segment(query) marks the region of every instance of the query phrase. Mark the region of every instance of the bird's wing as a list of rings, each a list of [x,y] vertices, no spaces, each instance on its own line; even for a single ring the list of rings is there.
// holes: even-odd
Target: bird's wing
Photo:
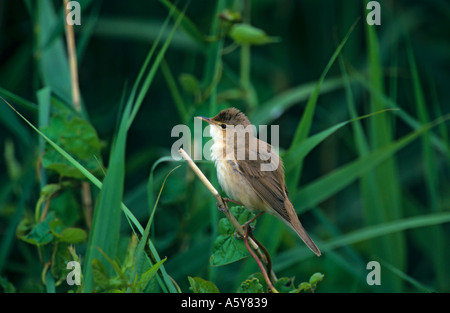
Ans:
[[[282,161],[275,152],[273,152],[270,145],[259,140],[259,148],[256,154],[256,160],[248,159],[249,154],[246,150],[246,160],[236,160],[238,166],[236,170],[238,170],[262,200],[272,207],[279,215],[289,222],[291,219],[285,207],[285,200],[287,197],[287,190],[284,179],[284,171]],[[263,163],[269,170],[264,171],[260,170]],[[264,149],[260,149],[262,144]]]

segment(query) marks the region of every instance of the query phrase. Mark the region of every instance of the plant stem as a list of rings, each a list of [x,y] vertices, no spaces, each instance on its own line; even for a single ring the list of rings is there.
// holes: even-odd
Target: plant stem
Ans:
[[[71,77],[72,87],[72,95],[73,105],[77,112],[81,112],[80,95],[78,79],[77,62],[75,44],[75,39],[74,35],[73,26],[68,23],[64,20],[65,29],[66,33],[67,47],[69,59]],[[70,12],[68,6],[69,2],[68,0],[64,0],[63,4],[65,8],[65,17]]]
[[[228,208],[227,203],[229,201],[234,202],[236,201],[226,198],[222,198],[218,192],[186,152],[180,147],[179,152],[182,157],[183,157],[194,172],[215,198],[218,209],[225,214],[225,215],[235,228],[244,240],[247,249],[257,263],[269,288],[275,293],[279,292],[274,288],[272,283],[268,276],[266,271],[259,258],[258,258],[253,250],[257,251],[261,258],[267,266],[273,280],[276,281],[276,277],[272,269],[270,256],[266,248],[256,240],[252,234],[248,235],[248,223],[245,225],[246,229],[238,222]]]
[[[245,236],[245,231],[244,229],[229,210],[226,201],[223,199],[215,188],[193,161],[189,155],[181,148],[179,150],[180,155],[183,157],[194,172],[199,178],[202,182],[212,194],[216,200],[216,203],[219,210],[222,211],[235,228],[239,234],[243,237]],[[259,250],[259,245],[250,237],[249,241],[253,249]]]
[[[252,249],[249,245],[248,238],[249,240],[249,230],[250,226],[246,223],[246,231],[244,237],[244,242],[247,249],[252,256],[255,260],[257,264],[260,269],[269,289],[274,293],[279,293],[274,287],[270,279],[269,278],[267,273],[265,269],[260,260]]]

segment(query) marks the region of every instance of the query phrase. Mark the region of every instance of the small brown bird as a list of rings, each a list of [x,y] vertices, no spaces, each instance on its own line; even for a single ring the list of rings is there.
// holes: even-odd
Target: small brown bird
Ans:
[[[304,242],[319,257],[321,252],[306,232],[299,220],[294,208],[288,196],[288,192],[285,181],[283,164],[281,159],[272,149],[271,145],[259,139],[253,134],[250,122],[244,113],[234,108],[230,108],[221,111],[214,118],[197,117],[211,124],[211,134],[213,141],[211,148],[211,154],[217,169],[218,180],[222,188],[230,198],[241,203],[248,209],[271,214],[278,218],[297,233]]]

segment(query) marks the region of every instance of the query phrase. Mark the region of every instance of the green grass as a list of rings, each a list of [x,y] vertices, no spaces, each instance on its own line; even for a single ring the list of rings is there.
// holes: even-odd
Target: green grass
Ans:
[[[136,4],[82,1],[82,26],[74,26],[82,107],[77,111],[72,102],[72,84],[60,2],[40,0],[9,3],[2,34],[4,44],[0,50],[0,140],[0,255],[0,290],[20,292],[188,292],[208,290],[227,292],[259,287],[243,281],[260,271],[251,257],[218,268],[210,265],[214,244],[223,224],[213,197],[183,161],[174,161],[169,153],[172,145],[171,128],[184,123],[194,132],[194,115],[210,116],[231,105],[243,110],[254,124],[280,125],[280,153],[284,161],[290,198],[306,229],[324,254],[317,259],[290,230],[272,216],[263,216],[257,220],[254,236],[269,250],[279,282],[294,276],[293,289],[317,272],[325,275],[315,292],[450,292],[448,277],[450,205],[450,154],[448,74],[443,63],[450,52],[448,42],[448,7],[440,2],[412,4],[406,1],[382,3],[382,26],[368,26],[365,19],[367,1],[356,1],[351,9],[339,10],[336,1],[286,3],[224,0],[184,3],[165,0]],[[236,45],[227,33],[233,25],[220,18],[226,9],[240,14],[243,21],[282,41],[264,45]],[[82,286],[67,286],[65,264],[71,260],[82,261]],[[366,285],[366,264],[373,259],[381,263],[381,286]],[[215,187],[219,188],[213,162],[195,161]],[[433,16],[433,28],[424,22]],[[69,121],[80,128],[67,129]],[[41,166],[54,161],[54,168]]]

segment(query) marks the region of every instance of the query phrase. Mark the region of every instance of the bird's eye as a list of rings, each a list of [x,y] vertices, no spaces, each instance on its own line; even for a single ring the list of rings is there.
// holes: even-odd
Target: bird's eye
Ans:
[[[224,129],[226,128],[226,124],[221,124],[221,128]]]

